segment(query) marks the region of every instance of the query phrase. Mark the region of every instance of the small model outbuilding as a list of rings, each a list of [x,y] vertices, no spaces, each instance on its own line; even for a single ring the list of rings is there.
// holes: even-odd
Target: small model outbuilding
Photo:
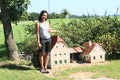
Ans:
[[[105,55],[106,51],[102,48],[103,47],[96,43],[86,42],[85,42],[83,45],[84,49],[81,50],[83,50],[83,54],[82,52],[81,57],[82,57],[84,61],[92,63],[103,62],[105,61]]]

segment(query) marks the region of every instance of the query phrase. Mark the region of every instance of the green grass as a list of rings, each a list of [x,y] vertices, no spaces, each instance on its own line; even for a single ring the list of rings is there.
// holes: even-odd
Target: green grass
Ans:
[[[104,76],[110,78],[116,79],[120,79],[120,60],[113,60],[115,61],[111,61],[110,63],[102,65],[97,65],[87,66],[81,67],[71,68],[64,71],[61,71],[55,74],[57,76],[60,78],[65,78],[70,79],[66,76],[68,76],[73,73],[80,72],[78,71],[85,72],[91,72],[95,75],[92,76],[92,78],[98,78],[102,76]]]
[[[93,74],[92,78],[101,78],[101,76],[108,77],[106,78],[111,78],[119,80],[120,78],[120,60],[116,60],[112,61],[106,64],[98,65],[85,66],[81,66],[74,68],[70,68],[66,70],[62,71],[54,72],[53,75],[55,78],[51,78],[46,76],[40,72],[40,71],[33,68],[33,66],[25,66],[29,63],[31,62],[25,62],[18,65],[13,64],[10,62],[5,63],[5,64],[0,66],[0,80],[71,80],[68,76],[71,74],[73,74],[77,72],[92,72]]]
[[[8,57],[5,57],[8,55],[4,53],[6,53],[5,50],[4,40],[3,29],[1,22],[0,24],[0,61],[4,61],[8,59]]]
[[[29,21],[22,21],[24,22],[19,22],[18,25],[12,24],[13,31],[14,39],[16,43],[22,43],[25,39],[26,32],[25,29],[27,26],[28,25],[30,25],[35,24],[33,22]]]
[[[40,72],[39,70],[36,70],[33,68],[28,67],[24,66],[17,65],[11,64],[5,64],[7,65],[0,66],[0,80],[56,80],[52,78],[50,78],[45,76],[41,73]]]

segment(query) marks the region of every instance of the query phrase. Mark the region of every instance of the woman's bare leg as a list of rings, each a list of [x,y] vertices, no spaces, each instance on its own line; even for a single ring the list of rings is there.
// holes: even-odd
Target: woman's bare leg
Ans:
[[[44,68],[47,69],[47,67],[49,60],[49,54],[47,53],[45,53],[44,58]]]
[[[42,53],[40,53],[39,60],[41,69],[45,68],[44,67],[44,61],[43,63],[44,59],[44,54]]]

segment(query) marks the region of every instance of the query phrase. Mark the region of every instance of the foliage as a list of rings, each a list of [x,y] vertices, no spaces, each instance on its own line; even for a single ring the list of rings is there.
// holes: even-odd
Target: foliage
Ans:
[[[33,24],[27,25],[27,27],[25,29],[26,33],[25,38],[24,42],[23,40],[24,47],[23,51],[27,54],[29,54],[36,53],[37,49],[37,42],[36,33],[35,26],[36,24],[34,22]]]
[[[54,12],[50,14],[49,13],[49,17],[52,19],[64,18],[59,14]]]
[[[63,9],[61,13],[59,14],[55,12],[53,12],[50,14],[49,15],[50,20],[51,19],[55,19],[66,18],[68,14],[69,15],[70,15],[68,11],[66,10],[68,9]]]
[[[1,11],[0,14],[0,22],[2,18],[1,17]]]
[[[27,11],[24,11],[19,20],[22,21],[27,21],[28,19],[28,15]]]
[[[120,58],[118,57],[120,54],[120,37],[119,39],[120,35],[120,27],[119,29],[120,25],[120,22],[117,17],[118,16],[101,16],[103,17],[95,15],[94,17],[89,15],[88,16],[84,16],[81,18],[72,20],[66,24],[64,23],[63,22],[59,28],[61,31],[60,37],[61,35],[62,37],[68,45],[70,47],[79,46],[83,47],[81,45],[85,42],[90,40],[97,43],[100,43],[106,51],[107,53],[107,57],[112,58]]]
[[[68,13],[67,9],[63,9],[61,13],[61,16],[62,14],[65,19],[68,14],[69,16],[69,11]]]
[[[38,20],[39,14],[40,13],[31,12],[33,13],[29,13],[28,18],[28,20],[32,21],[37,20]]]
[[[29,0],[4,0],[5,2],[5,4],[9,11],[10,18],[12,21],[16,21],[15,22],[20,20],[20,18],[24,12],[25,11],[27,10],[29,4],[30,4]],[[14,16],[13,17],[13,15],[14,15]]]

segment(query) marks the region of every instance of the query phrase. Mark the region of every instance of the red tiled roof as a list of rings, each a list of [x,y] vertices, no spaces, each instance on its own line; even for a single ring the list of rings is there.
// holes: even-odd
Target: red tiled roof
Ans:
[[[51,39],[51,50],[53,48],[55,44],[60,42],[65,44],[64,40],[60,37],[58,36],[52,36]]]
[[[77,53],[82,52],[82,49],[79,47],[73,47],[75,48],[70,48],[70,53]]]
[[[92,43],[90,47],[89,44],[89,42],[87,42],[83,44],[83,48],[84,47],[87,49],[83,49],[83,54],[88,54],[92,51],[96,44],[97,43]]]

